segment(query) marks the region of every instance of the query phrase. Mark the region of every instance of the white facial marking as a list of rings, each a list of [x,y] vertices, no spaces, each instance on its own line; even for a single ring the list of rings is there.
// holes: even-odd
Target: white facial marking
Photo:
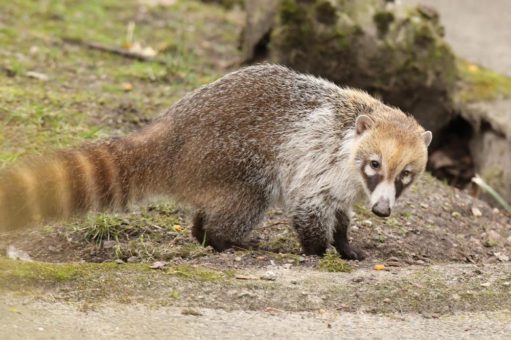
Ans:
[[[369,161],[363,169],[365,174],[369,177],[376,175],[378,172],[378,170],[373,169],[370,163],[372,162],[370,161],[377,161],[380,163],[381,163],[380,158],[378,155],[374,154],[368,158],[369,160]]]
[[[370,164],[369,163],[365,165],[364,169],[364,173],[369,177],[373,176],[377,174],[376,170],[372,168]]]
[[[411,168],[408,166],[402,171],[408,171],[408,175],[406,176],[402,176],[401,179],[402,183],[405,185],[409,184],[412,180]]]
[[[401,179],[401,180],[404,185],[408,185],[411,182],[412,178],[411,174],[406,175],[408,176],[403,176]]]
[[[388,200],[390,209],[392,208],[395,202],[395,198],[396,194],[395,187],[394,183],[385,181],[378,184],[375,189],[372,193],[370,197],[371,206],[375,205],[378,201],[382,200]]]

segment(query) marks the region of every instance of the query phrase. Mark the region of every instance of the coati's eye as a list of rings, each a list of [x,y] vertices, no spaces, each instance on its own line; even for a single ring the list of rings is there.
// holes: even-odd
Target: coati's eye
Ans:
[[[371,163],[370,164],[371,168],[376,170],[380,168],[380,163],[378,161],[374,160],[373,160],[369,162]]]
[[[413,175],[411,171],[407,170],[403,170],[400,175],[400,181],[405,185],[406,185],[410,184],[413,179]]]

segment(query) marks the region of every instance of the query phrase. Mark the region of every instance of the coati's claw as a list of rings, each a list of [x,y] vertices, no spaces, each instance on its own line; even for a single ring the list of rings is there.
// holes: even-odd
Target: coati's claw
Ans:
[[[365,259],[366,257],[365,253],[358,249],[355,249],[350,247],[348,250],[340,254],[343,259],[350,260],[356,260],[361,261]]]

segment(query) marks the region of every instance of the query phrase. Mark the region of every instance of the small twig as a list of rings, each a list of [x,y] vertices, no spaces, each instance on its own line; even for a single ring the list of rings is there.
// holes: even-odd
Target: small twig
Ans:
[[[74,45],[83,46],[91,49],[109,53],[121,56],[126,58],[131,59],[142,61],[155,61],[164,64],[164,62],[160,60],[156,60],[152,57],[151,57],[124,49],[115,47],[111,47],[106,45],[94,42],[85,41],[77,38],[63,38],[62,40],[66,43]]]

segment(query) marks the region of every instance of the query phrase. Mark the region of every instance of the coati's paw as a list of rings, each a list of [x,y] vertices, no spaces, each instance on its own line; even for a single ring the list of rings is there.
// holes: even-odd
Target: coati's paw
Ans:
[[[320,244],[302,244],[304,254],[307,255],[312,255],[323,256],[326,252],[327,246]]]
[[[349,246],[345,246],[341,249],[337,249],[340,255],[343,259],[350,260],[356,260],[360,261],[366,258],[366,256],[364,252],[356,248],[354,248],[348,245]]]
[[[227,240],[221,237],[209,235],[205,232],[198,236],[201,237],[196,239],[203,245],[207,247],[207,246],[211,246],[215,251],[220,252],[224,251],[231,248],[238,249],[253,249],[257,247],[257,241],[250,242],[235,242]]]

